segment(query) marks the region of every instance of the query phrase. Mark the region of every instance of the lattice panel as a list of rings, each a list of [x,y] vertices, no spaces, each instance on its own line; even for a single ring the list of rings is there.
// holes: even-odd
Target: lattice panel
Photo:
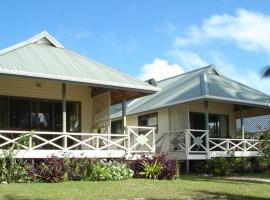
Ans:
[[[170,111],[171,126],[170,131],[177,130],[182,130],[189,129],[189,114],[187,110],[181,110],[173,108]]]
[[[270,110],[260,109],[255,109],[253,110],[243,111],[243,121],[245,133],[246,138],[255,134],[260,134],[270,130]],[[238,134],[242,133],[241,132],[241,121],[239,113],[237,116],[236,123],[236,129]]]
[[[110,92],[105,92],[107,93],[103,93],[94,97],[93,98],[93,128],[97,129],[109,127],[110,125]]]

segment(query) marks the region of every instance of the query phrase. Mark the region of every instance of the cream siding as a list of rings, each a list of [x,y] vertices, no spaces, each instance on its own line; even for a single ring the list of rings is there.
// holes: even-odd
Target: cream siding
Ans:
[[[171,116],[170,125],[170,130],[182,130],[188,128],[189,128],[189,112],[204,112],[204,102],[202,101],[193,101],[195,102],[191,102],[177,105],[173,106],[170,107],[170,118]],[[220,102],[214,102],[210,101],[208,107],[208,112],[214,114],[219,114],[228,115],[229,119],[229,135],[233,137],[235,133],[236,129],[236,125],[235,122],[236,120],[235,115],[234,108],[233,104],[224,103]],[[184,122],[188,123],[186,127]]]
[[[53,81],[33,79],[27,79],[12,77],[1,76],[0,81],[0,95],[12,96],[37,98],[44,99],[50,99],[61,100],[62,94],[61,82],[57,81]],[[81,120],[82,132],[90,132],[92,125],[92,105],[91,90],[88,86],[84,85],[79,85],[67,84],[66,89],[67,100],[73,101],[77,101],[81,102]]]

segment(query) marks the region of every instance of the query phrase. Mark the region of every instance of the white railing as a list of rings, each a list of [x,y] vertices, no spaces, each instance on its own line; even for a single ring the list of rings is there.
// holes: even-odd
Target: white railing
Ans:
[[[155,153],[155,128],[153,127],[142,127],[132,126],[128,126],[127,128],[127,132],[129,140],[128,144],[129,144],[128,148],[130,153],[137,153],[150,152]]]
[[[258,155],[255,153],[260,151],[260,141],[257,139],[241,139],[219,138],[209,138],[209,130],[205,130],[185,129],[187,130],[172,131],[168,132],[169,140],[169,144],[170,148],[169,151],[172,152],[176,151],[185,152],[186,156],[204,154],[208,156],[228,156],[230,153],[237,152],[239,153],[237,155],[245,156],[254,155]]]
[[[216,138],[209,138],[209,151],[225,151],[229,152],[238,151],[259,151],[260,147],[260,141],[257,139],[234,139]]]
[[[81,157],[87,156],[94,157],[109,157],[122,157],[122,155],[137,152],[148,152],[155,153],[155,128],[149,127],[133,127],[129,126],[127,129],[127,134],[110,134],[88,133],[71,133],[55,132],[35,131],[25,132],[27,131],[22,131],[0,130],[0,154],[12,147],[18,152],[23,152],[25,156],[23,157],[30,157],[34,155],[33,157],[46,157],[53,154],[61,155],[61,154],[72,154],[75,152],[77,156],[82,155]],[[100,153],[106,151],[106,154]],[[39,156],[38,154],[44,154]]]

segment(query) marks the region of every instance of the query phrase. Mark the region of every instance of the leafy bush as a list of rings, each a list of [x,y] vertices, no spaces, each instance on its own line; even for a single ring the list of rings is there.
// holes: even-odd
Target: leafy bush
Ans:
[[[120,180],[127,179],[132,177],[134,172],[130,169],[129,169],[127,164],[126,163],[114,161],[104,162],[97,160],[92,164],[92,170],[89,179],[92,180],[96,181],[109,180]]]
[[[226,158],[221,157],[217,157],[212,159],[211,159],[206,162],[200,167],[202,172],[202,173],[207,174],[211,174],[217,176],[227,176],[231,174],[231,168],[229,163]]]
[[[0,182],[13,183],[18,183],[29,182],[28,174],[25,168],[24,167],[24,162],[21,160],[13,158],[14,157],[10,154],[7,154],[0,162],[0,174],[1,172]]]
[[[40,180],[44,182],[58,182],[63,180],[65,172],[64,162],[63,159],[58,158],[53,156],[54,157],[47,158],[45,159],[41,162],[40,163],[37,168],[37,175]]]
[[[160,176],[162,169],[162,168],[161,164],[156,161],[154,163],[148,162],[144,162],[143,165],[143,169],[140,173],[141,176],[142,174],[142,177],[152,179],[158,179]]]
[[[158,179],[172,179],[177,177],[178,175],[179,177],[179,167],[177,163],[177,161],[173,160],[166,159],[166,155],[164,154],[158,154],[152,157],[152,158],[145,155],[143,155],[140,159],[128,161],[129,166],[134,172],[134,178],[147,178],[140,172],[145,172],[145,167],[146,163],[148,163],[153,166],[155,163],[161,166],[161,169],[159,174]]]
[[[90,159],[84,158],[72,158],[70,159],[65,159],[65,172],[68,180],[78,181],[88,179],[86,178],[90,176],[92,169],[92,162]]]

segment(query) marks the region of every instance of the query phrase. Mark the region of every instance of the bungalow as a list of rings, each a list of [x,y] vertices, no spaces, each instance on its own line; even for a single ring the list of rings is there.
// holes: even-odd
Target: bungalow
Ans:
[[[132,126],[156,127],[156,152],[163,152],[173,159],[189,161],[190,160],[202,160],[214,157],[227,157],[233,155],[237,157],[246,157],[259,156],[259,147],[260,143],[258,137],[270,128],[270,113],[269,104],[270,96],[226,77],[221,74],[213,65],[195,70],[157,82],[153,80],[147,81],[162,89],[154,94],[136,99],[127,103],[127,125]],[[120,106],[114,106],[112,116],[112,133],[117,133],[121,132]]]
[[[112,135],[110,131],[111,124],[110,115],[110,105],[121,103],[125,106],[125,102],[136,98],[155,93],[158,88],[114,70],[64,48],[65,47],[45,31],[25,41],[0,51],[0,155],[3,156],[7,149],[15,148],[15,156],[19,158],[43,158],[53,155],[61,157],[67,155],[79,157],[120,157],[138,152],[141,145],[147,147],[143,152],[155,152],[155,144],[147,141],[154,141],[155,133],[155,127],[127,127],[125,121],[125,111],[122,116],[123,122],[121,126],[125,127],[121,133]],[[138,135],[139,131],[146,131],[146,135]]]

